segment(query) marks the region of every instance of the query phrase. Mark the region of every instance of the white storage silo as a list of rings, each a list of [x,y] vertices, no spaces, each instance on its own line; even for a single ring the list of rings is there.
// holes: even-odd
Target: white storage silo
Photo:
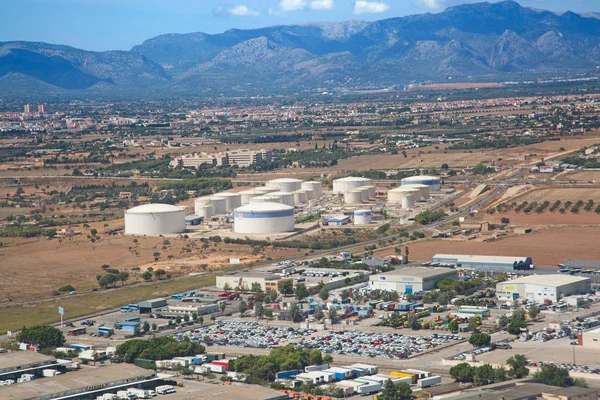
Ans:
[[[368,202],[370,199],[369,192],[369,188],[367,187],[361,187],[356,190],[360,190],[361,194],[362,202]]]
[[[348,204],[358,204],[363,202],[362,191],[362,190],[361,190],[357,188],[346,191],[344,194],[344,202]]]
[[[419,189],[414,188],[410,188],[398,187],[400,188],[395,188],[388,191],[388,203],[397,204],[402,203],[407,194],[411,195],[413,198],[418,196],[420,192]]]
[[[366,225],[371,224],[372,220],[372,211],[370,210],[355,210],[354,213],[354,224],[357,225]]]
[[[405,184],[400,187],[405,188],[409,188],[418,189],[419,191],[419,196],[421,199],[425,199],[429,198],[430,190],[430,186],[421,184]]]
[[[368,186],[372,185],[371,179],[359,177],[346,177],[344,178],[337,179],[333,181],[333,192],[339,194],[344,193],[350,190],[358,188],[364,186]]]
[[[199,197],[194,199],[194,206],[195,214],[198,215],[199,208],[206,204],[210,204],[209,197],[207,196],[205,197]]]
[[[423,176],[414,176],[405,178],[401,180],[401,185],[420,184],[429,186],[431,191],[439,191],[441,187],[441,180],[439,177],[422,175]]]
[[[290,193],[301,188],[302,181],[298,179],[292,178],[279,178],[281,179],[276,179],[268,181],[267,186],[277,186],[281,192],[288,192]]]
[[[262,187],[257,188],[257,190],[263,192],[263,193],[267,193],[276,192],[282,190],[278,187],[280,186],[271,185],[267,185]]]
[[[265,202],[267,203],[260,203],[250,204],[237,208],[234,212],[234,232],[251,234],[289,232],[294,231],[294,211],[293,207],[282,204]]]
[[[372,185],[366,185],[368,186],[364,186],[364,188],[368,189],[368,195],[370,200],[372,200],[376,198],[376,187]]]
[[[222,197],[210,197],[209,200],[208,198],[209,202],[213,207],[214,216],[215,215],[221,215],[226,214],[227,210],[226,206],[227,204],[226,199]]]
[[[271,196],[267,194],[268,195],[263,195],[254,197],[250,199],[249,204],[253,204],[260,203],[268,202],[281,203],[281,198],[278,196]]]
[[[181,233],[185,231],[185,218],[187,213],[186,208],[167,204],[146,204],[129,209],[125,213],[125,234],[140,235],[150,235],[173,234]]]
[[[409,208],[414,207],[415,202],[417,195],[416,193],[415,193],[406,192],[402,194],[402,200],[401,205],[402,203],[402,208]]]
[[[226,200],[226,211],[231,211],[241,206],[241,195],[238,193],[226,192],[223,192],[212,195],[215,197],[225,198]]]
[[[301,189],[310,190],[312,190],[313,194],[310,198],[311,199],[316,199],[322,197],[323,191],[322,185],[321,182],[315,181],[308,181],[306,182],[302,182],[301,187]]]
[[[251,198],[258,196],[265,193],[260,193],[255,190],[251,189],[247,190],[239,192],[239,193],[241,197],[241,205],[244,205],[249,204]]]
[[[309,192],[313,193],[311,191],[303,189],[301,189],[294,192],[293,191],[294,200],[294,204],[304,204],[308,202],[309,198]]]
[[[294,195],[290,192],[286,192],[283,191],[279,192],[274,192],[267,194],[270,196],[275,196],[280,198],[280,202],[283,204],[288,205],[293,207],[294,205]]]
[[[214,213],[212,204],[208,203],[205,203],[201,204],[196,204],[195,207],[195,215],[199,216],[204,218],[204,222],[208,220],[212,217]]]

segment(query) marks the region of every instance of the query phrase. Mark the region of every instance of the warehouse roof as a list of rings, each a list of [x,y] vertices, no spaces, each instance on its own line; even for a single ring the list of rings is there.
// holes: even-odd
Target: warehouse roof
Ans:
[[[55,357],[45,355],[40,353],[29,351],[14,351],[16,352],[11,352],[0,354],[0,371],[5,369],[28,365],[32,364],[43,363],[47,363],[55,361]]]
[[[79,395],[84,391],[99,390],[103,387],[109,387],[126,380],[135,381],[140,381],[151,378],[155,375],[153,371],[148,370],[129,364],[114,364],[109,366],[98,368],[92,368],[68,373],[49,378],[39,379],[15,385],[5,386],[2,390],[2,397],[14,400],[21,400],[43,396],[53,395],[54,398],[65,396],[72,391],[80,391]]]
[[[548,275],[531,275],[525,276],[508,281],[502,282],[502,284],[522,283],[527,284],[534,284],[550,286],[559,286],[585,281],[590,281],[590,278],[569,275],[557,274],[552,274]]]
[[[432,260],[441,259],[451,259],[456,260],[459,262],[479,262],[486,263],[511,264],[515,261],[524,261],[529,257],[517,256],[490,256],[470,255],[448,254],[435,254],[432,258]]]
[[[408,268],[402,268],[398,269],[388,272],[375,275],[382,276],[407,276],[425,278],[429,277],[433,277],[450,273],[455,273],[456,270],[448,268],[442,268],[420,267],[412,267]]]

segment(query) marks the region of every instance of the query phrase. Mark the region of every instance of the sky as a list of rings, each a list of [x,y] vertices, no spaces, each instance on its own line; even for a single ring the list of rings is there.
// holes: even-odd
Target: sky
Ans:
[[[68,45],[88,50],[102,51],[107,50],[128,50],[133,46],[155,36],[168,33],[186,33],[195,32],[218,33],[234,28],[241,29],[316,21],[373,20],[430,12],[439,12],[448,6],[475,1],[471,0],[0,0],[0,41],[26,40]],[[600,11],[600,0],[518,0],[522,6],[559,11],[570,10],[576,12]]]

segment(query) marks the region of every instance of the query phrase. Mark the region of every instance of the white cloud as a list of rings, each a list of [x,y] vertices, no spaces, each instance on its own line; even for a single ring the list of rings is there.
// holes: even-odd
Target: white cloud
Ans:
[[[354,14],[365,14],[370,13],[370,14],[387,12],[390,8],[388,4],[381,2],[373,2],[361,0],[357,0],[355,3]]]
[[[305,0],[281,0],[280,5],[282,10],[285,11],[295,11],[304,9],[307,5],[307,1]]]
[[[444,1],[442,0],[416,0],[416,3],[421,6],[427,8],[435,9],[440,8],[444,6]]]
[[[239,5],[227,10],[226,11],[227,14],[233,16],[258,16],[261,14],[257,11],[252,9],[245,5]]]
[[[313,0],[310,5],[311,9],[316,10],[331,10],[335,8],[335,5],[333,0]]]

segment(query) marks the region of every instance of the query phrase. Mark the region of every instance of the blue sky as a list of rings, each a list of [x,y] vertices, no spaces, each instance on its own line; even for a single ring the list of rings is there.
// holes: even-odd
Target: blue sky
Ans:
[[[217,33],[234,28],[253,28],[271,25],[299,23],[310,21],[335,21],[356,19],[371,20],[428,12],[438,12],[450,5],[472,1],[462,0],[0,0],[0,41],[23,40],[65,44],[89,50],[129,49],[147,39],[165,33],[181,33],[198,32]],[[521,5],[563,12],[567,8],[575,12],[600,11],[600,0],[520,0]]]

